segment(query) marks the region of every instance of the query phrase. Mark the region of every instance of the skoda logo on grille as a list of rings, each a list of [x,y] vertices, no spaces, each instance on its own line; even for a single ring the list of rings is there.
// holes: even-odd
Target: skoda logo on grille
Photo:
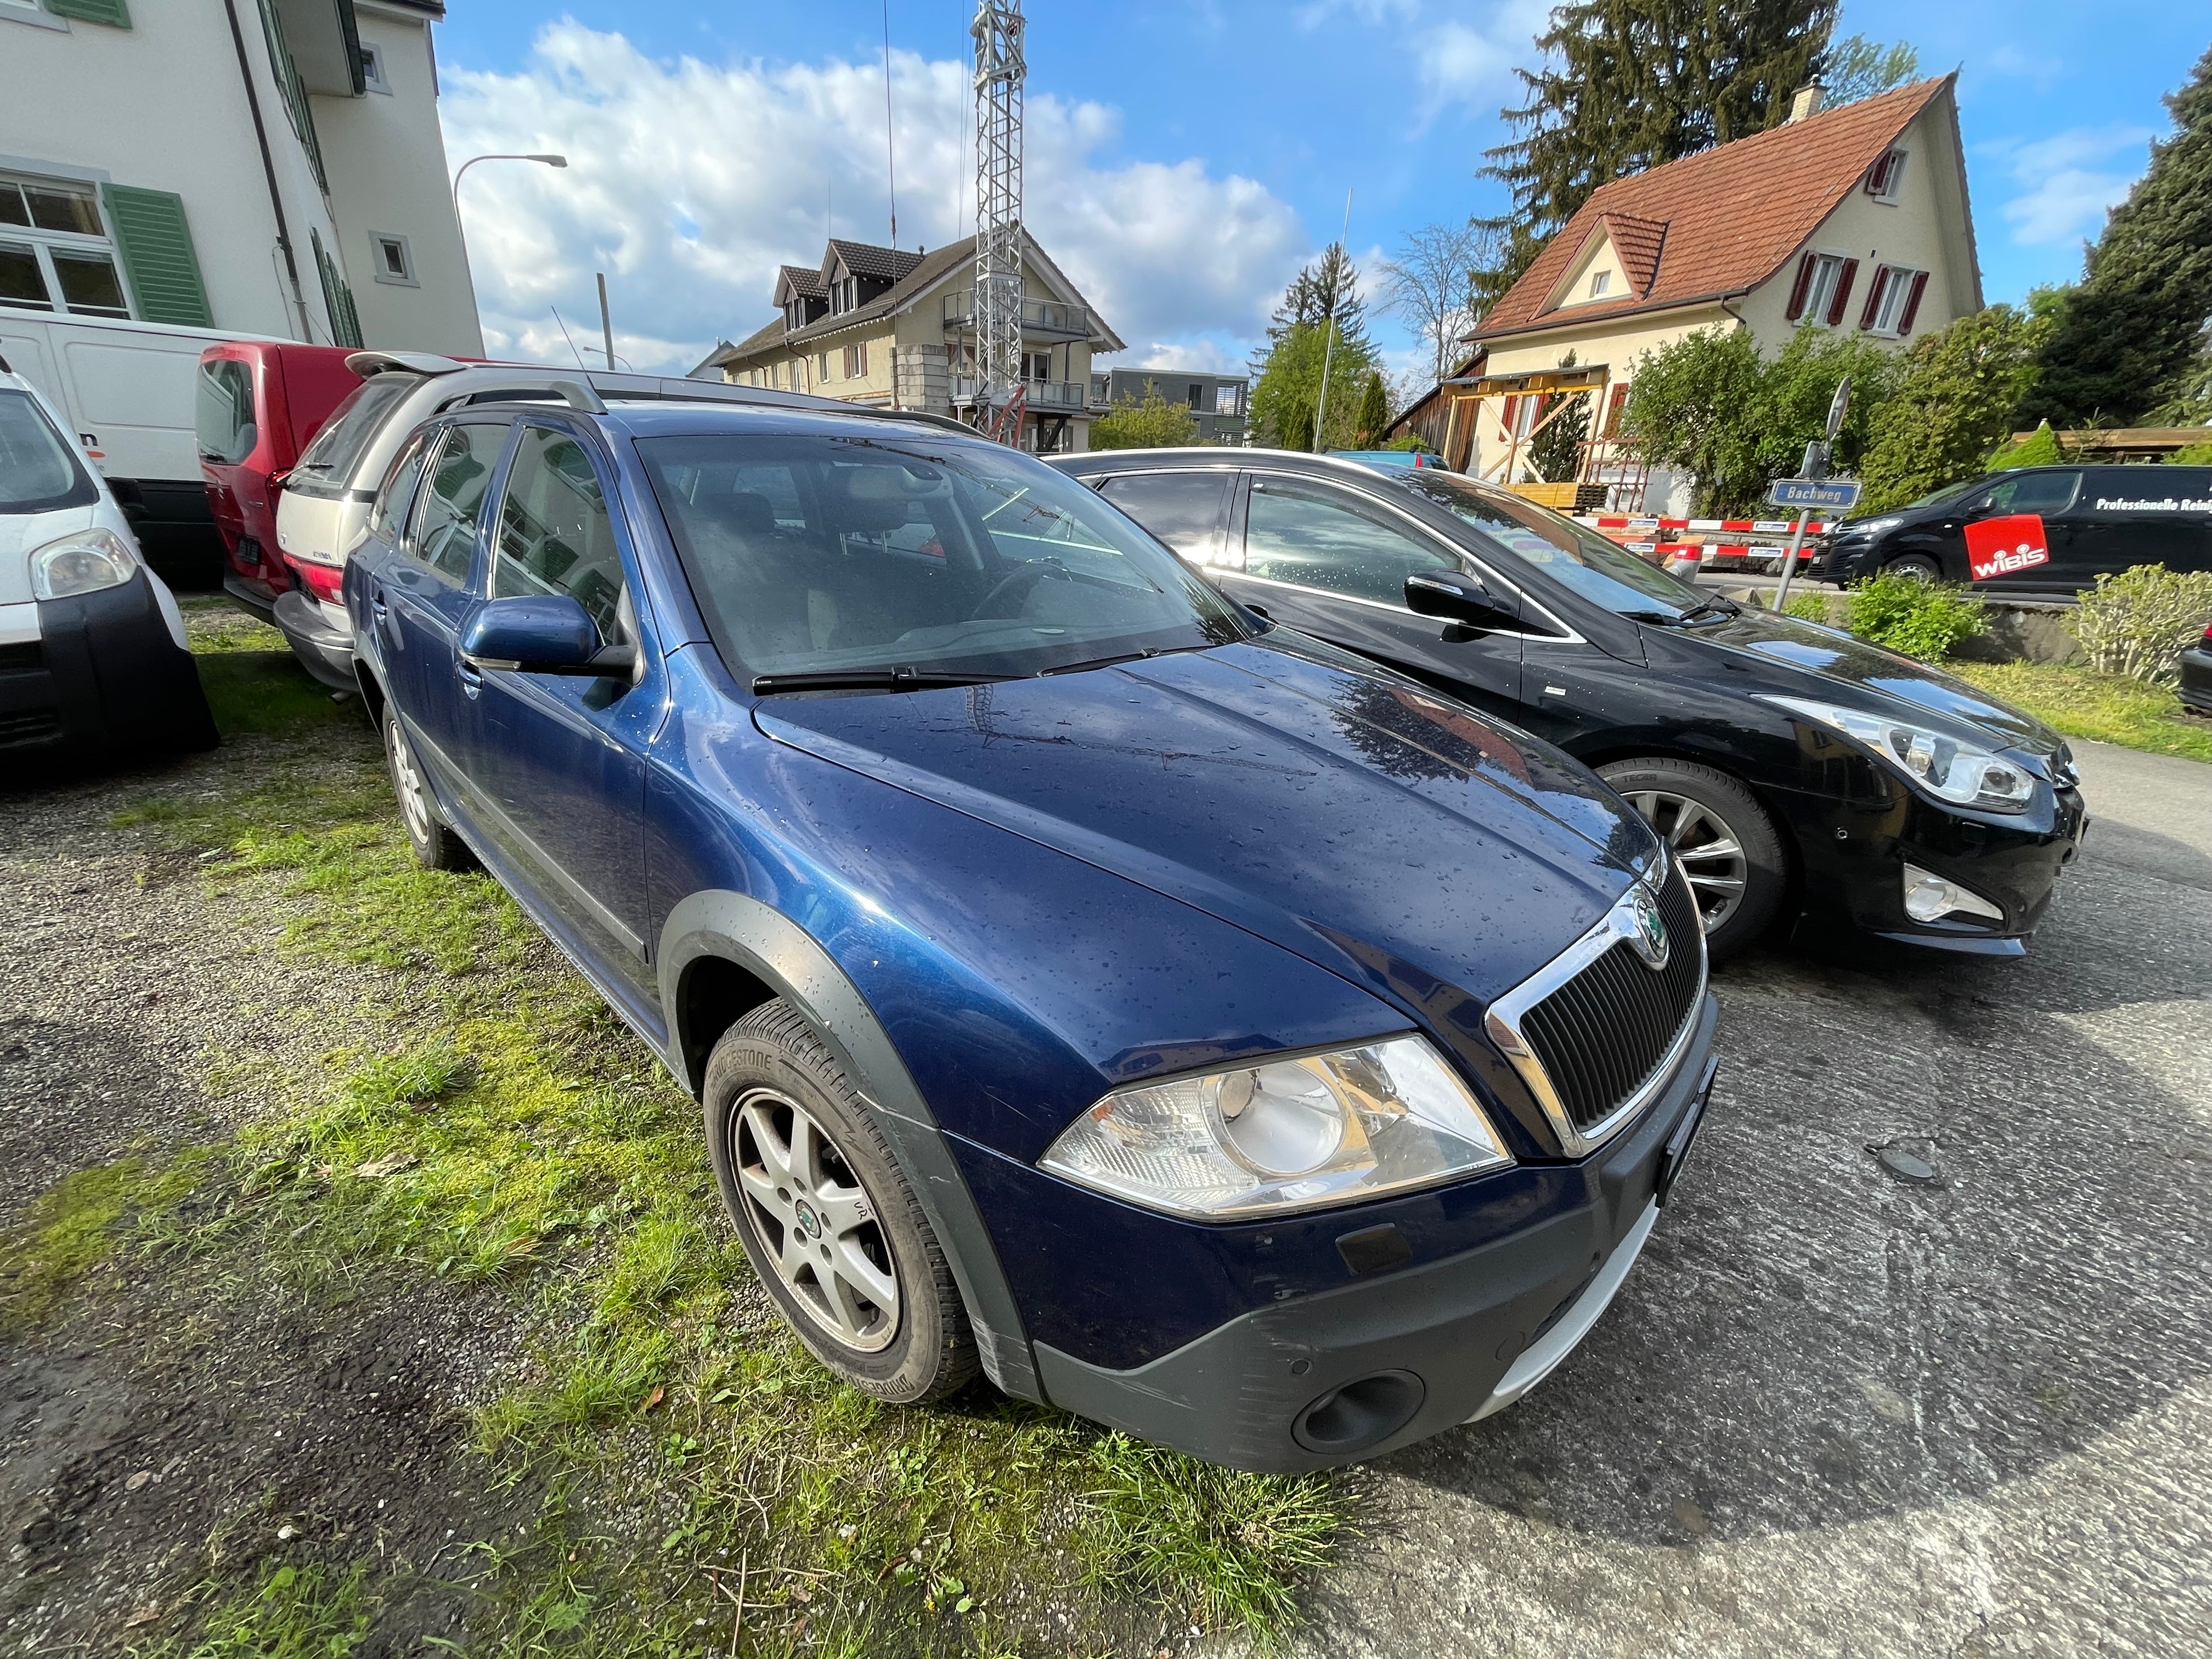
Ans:
[[[1629,937],[1632,945],[1648,966],[1655,970],[1664,969],[1669,957],[1670,944],[1666,923],[1649,890],[1639,883],[1632,891],[1630,915],[1633,929]]]

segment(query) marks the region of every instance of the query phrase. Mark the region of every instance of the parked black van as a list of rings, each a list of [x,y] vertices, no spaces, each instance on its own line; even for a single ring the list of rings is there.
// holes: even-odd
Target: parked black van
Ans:
[[[2156,465],[2037,466],[1990,474],[1946,488],[1902,508],[1844,521],[1810,568],[1814,576],[1846,586],[1887,571],[1958,582],[1972,580],[1967,526],[1982,520],[2033,514],[2042,520],[2050,561],[1986,577],[1984,588],[2069,592],[2094,585],[2097,575],[2156,562],[2177,571],[2212,571],[2212,467]]]

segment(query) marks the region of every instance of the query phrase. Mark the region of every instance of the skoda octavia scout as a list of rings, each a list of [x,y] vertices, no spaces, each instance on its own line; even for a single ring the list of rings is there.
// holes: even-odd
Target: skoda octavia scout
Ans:
[[[608,408],[573,382],[559,404],[472,405],[434,419],[395,453],[343,581],[364,700],[381,726],[408,835],[426,865],[481,859],[700,1100],[720,1192],[761,1279],[811,1352],[857,1388],[890,1401],[940,1399],[974,1377],[1237,1468],[1314,1469],[1382,1452],[1505,1406],[1555,1367],[1604,1311],[1656,1224],[1711,1092],[1713,1013],[1698,909],[1680,863],[1646,824],[1573,760],[1449,697],[1257,617],[1213,591],[1096,493],[1030,459],[925,418],[674,404]]]

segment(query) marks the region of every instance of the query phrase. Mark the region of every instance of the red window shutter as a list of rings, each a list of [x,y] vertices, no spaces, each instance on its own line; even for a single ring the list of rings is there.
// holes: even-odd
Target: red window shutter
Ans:
[[[1899,338],[1908,335],[1912,331],[1925,288],[1929,280],[1929,272],[1922,271],[1915,274],[1906,302],[1899,324]]]
[[[1833,298],[1830,305],[1826,320],[1830,327],[1839,326],[1846,313],[1847,303],[1851,291],[1859,262],[1855,259],[1845,259],[1842,266]]]
[[[1881,197],[1886,189],[1895,152],[1890,151],[1885,153],[1869,169],[1866,178],[1865,189],[1868,195]]]
[[[1786,319],[1794,323],[1802,317],[1817,262],[1815,254],[1808,253],[1802,258],[1785,313]]]
[[[1612,387],[1603,433],[1604,437],[1611,438],[1617,435],[1620,419],[1629,389],[1627,385],[1617,383]]]
[[[1883,296],[1885,285],[1893,268],[1878,264],[1871,278],[1869,291],[1857,326],[1863,331],[1874,328]]]

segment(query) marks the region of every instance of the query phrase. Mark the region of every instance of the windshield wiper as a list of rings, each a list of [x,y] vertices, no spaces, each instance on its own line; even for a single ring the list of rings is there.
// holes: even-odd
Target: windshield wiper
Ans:
[[[750,684],[756,696],[783,692],[834,690],[884,690],[901,691],[1000,682],[1017,677],[1001,674],[930,671],[903,667],[820,671],[757,675]]]
[[[1701,615],[1716,614],[1732,617],[1740,613],[1740,607],[1727,599],[1707,599],[1680,612],[1665,612],[1645,610],[1619,612],[1626,619],[1660,625],[1677,626]]]
[[[1082,672],[1187,651],[1200,651],[1211,648],[1215,641],[1204,645],[1150,647],[1066,664],[1039,671],[1039,678]]]

